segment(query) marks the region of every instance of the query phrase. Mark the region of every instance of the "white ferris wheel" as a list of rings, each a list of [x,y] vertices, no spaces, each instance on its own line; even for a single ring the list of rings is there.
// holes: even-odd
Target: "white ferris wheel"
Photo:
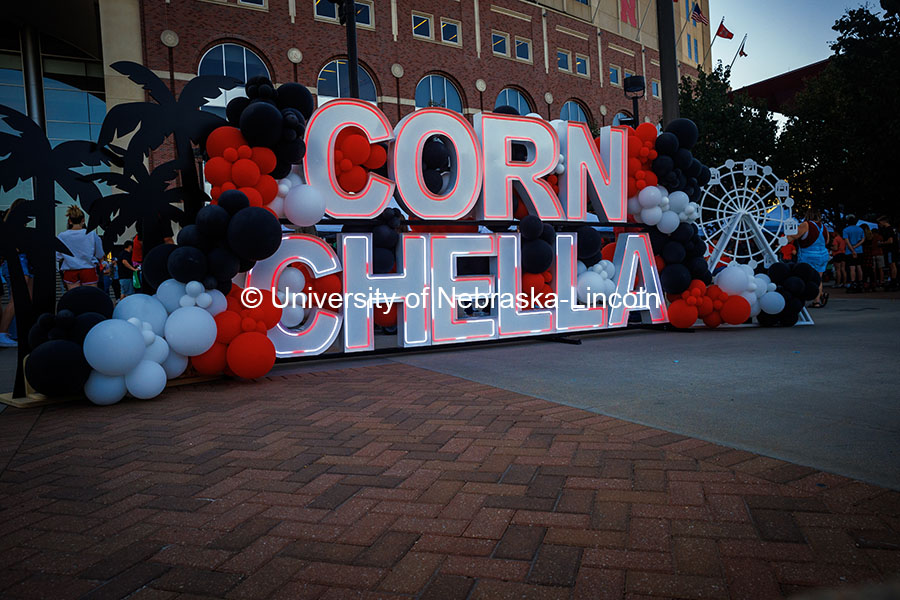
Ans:
[[[776,177],[769,166],[760,166],[754,160],[735,161],[728,159],[723,166],[712,169],[709,184],[704,188],[700,203],[700,216],[698,224],[707,244],[708,251],[706,257],[712,270],[723,258],[750,265],[753,269],[760,264],[768,266],[779,260],[777,250],[788,242],[786,236],[796,233],[798,224],[791,214],[793,202],[789,195],[789,187],[787,182]]]

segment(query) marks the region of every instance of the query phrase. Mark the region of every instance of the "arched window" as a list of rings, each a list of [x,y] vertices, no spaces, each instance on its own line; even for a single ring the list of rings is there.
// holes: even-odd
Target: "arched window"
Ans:
[[[242,46],[231,43],[223,43],[210,48],[201,59],[198,71],[198,75],[224,75],[233,77],[245,83],[249,78],[256,76],[270,77],[268,70],[259,56],[252,51]],[[224,118],[226,105],[232,98],[245,96],[244,88],[240,87],[225,91],[218,97],[209,101],[202,109],[217,113]]]
[[[634,125],[632,117],[630,113],[626,111],[619,111],[614,117],[612,123],[614,126],[623,125]]]
[[[504,88],[499,94],[495,103],[495,109],[501,106],[506,105],[510,106],[516,109],[520,115],[525,115],[534,111],[530,102],[523,93],[513,88]]]
[[[337,59],[330,62],[323,67],[318,76],[317,85],[318,105],[320,106],[326,102],[334,99],[350,97],[349,68],[347,59]],[[375,84],[371,76],[363,67],[359,65],[358,70],[359,92],[360,99],[374,103],[377,99]]]
[[[580,122],[588,124],[590,122],[584,109],[581,104],[572,100],[568,100],[562,107],[560,115],[560,119],[567,121],[571,121]]]
[[[441,107],[450,109],[460,113],[463,113],[462,101],[459,92],[449,79],[441,75],[427,75],[417,84],[415,96],[416,108],[437,107]]]

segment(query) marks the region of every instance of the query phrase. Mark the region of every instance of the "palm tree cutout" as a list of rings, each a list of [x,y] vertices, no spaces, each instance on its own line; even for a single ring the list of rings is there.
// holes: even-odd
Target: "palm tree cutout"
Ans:
[[[10,276],[10,292],[16,309],[15,314],[16,324],[19,335],[17,366],[13,392],[13,397],[21,397],[25,395],[24,369],[24,359],[30,350],[27,343],[28,333],[34,324],[37,315],[44,311],[36,311],[29,296],[24,273],[18,256],[23,253],[31,260],[45,246],[51,253],[60,252],[67,255],[71,254],[68,248],[54,235],[50,244],[42,238],[37,229],[28,226],[39,209],[39,202],[33,200],[20,203],[11,207],[5,220],[0,220],[0,256],[8,262]],[[37,284],[39,280],[35,272],[35,298],[37,293]]]
[[[101,197],[101,193],[95,184],[75,169],[111,164],[115,157],[92,141],[71,140],[52,147],[44,131],[29,117],[5,105],[0,105],[0,117],[8,127],[21,135],[0,132],[0,157],[5,157],[0,160],[0,189],[6,192],[15,187],[19,181],[33,181],[34,199],[28,212],[35,220],[35,235],[41,243],[35,243],[29,256],[34,273],[33,309],[36,314],[54,311],[56,286],[55,246],[53,242],[56,236],[55,218],[56,194],[55,186],[58,185],[87,211],[95,200]]]
[[[177,176],[178,160],[173,160],[158,166],[150,173],[142,161],[131,174],[109,172],[97,173],[87,177],[117,188],[121,192],[106,196],[94,202],[89,213],[88,229],[102,228],[104,249],[111,249],[116,240],[134,223],[142,224],[143,243],[147,249],[162,243],[163,236],[159,226],[161,222],[181,221],[184,215],[182,210],[173,205],[183,201],[183,187],[169,187]]]
[[[106,146],[116,137],[135,132],[127,147],[124,170],[127,175],[133,175],[140,170],[150,151],[159,147],[170,135],[174,135],[176,154],[174,167],[181,172],[187,222],[193,222],[195,215],[208,199],[199,180],[192,144],[203,144],[211,131],[227,123],[222,118],[211,112],[199,110],[209,101],[219,96],[223,90],[230,90],[241,85],[240,81],[232,77],[208,75],[195,77],[187,83],[177,98],[165,83],[145,66],[129,61],[112,63],[111,67],[145,89],[156,103],[138,102],[119,104],[110,109],[103,122],[98,140],[100,146]]]

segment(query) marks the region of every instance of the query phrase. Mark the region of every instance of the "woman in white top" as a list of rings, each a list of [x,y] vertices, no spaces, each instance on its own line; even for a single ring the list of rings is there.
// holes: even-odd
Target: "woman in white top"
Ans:
[[[61,233],[58,237],[71,252],[71,257],[57,252],[56,257],[61,263],[62,276],[67,290],[84,285],[97,285],[98,279],[97,264],[104,255],[101,241],[98,235],[93,231],[89,232],[85,228],[83,211],[77,205],[71,205],[67,210],[67,231]]]

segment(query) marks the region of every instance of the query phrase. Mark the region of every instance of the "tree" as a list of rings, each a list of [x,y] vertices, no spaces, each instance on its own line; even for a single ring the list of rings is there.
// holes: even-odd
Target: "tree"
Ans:
[[[765,107],[744,95],[734,97],[730,90],[730,69],[720,63],[711,73],[700,71],[697,81],[683,76],[679,91],[679,106],[681,117],[693,120],[699,128],[700,137],[692,152],[702,162],[711,167],[717,167],[729,159],[737,160],[752,159],[761,164],[769,163],[775,148],[777,124]]]
[[[185,206],[185,217],[191,223],[199,210],[208,199],[202,188],[195,163],[193,144],[202,144],[212,130],[227,123],[222,118],[211,112],[199,110],[208,100],[218,97],[223,89],[228,91],[242,84],[236,79],[225,76],[198,76],[188,82],[177,98],[167,85],[149,69],[137,63],[121,61],[112,64],[111,67],[145,89],[156,103],[136,102],[119,104],[110,109],[103,122],[97,143],[106,147],[116,137],[135,132],[128,145],[124,158],[124,171],[127,176],[136,175],[143,167],[144,161],[151,151],[159,147],[170,135],[174,136],[176,158],[173,165],[181,172]],[[144,248],[146,253],[152,248],[152,244]]]
[[[849,10],[832,27],[839,35],[831,47],[834,52],[826,69],[797,95],[788,110],[792,116],[786,125],[779,144],[780,162],[788,166],[794,197],[802,203],[839,214],[853,213],[875,217],[882,213],[898,216],[892,175],[895,171],[896,140],[900,139],[900,123],[897,118],[900,108],[900,64],[885,57],[900,55],[900,1],[882,0],[883,15],[876,14],[869,6]]]

